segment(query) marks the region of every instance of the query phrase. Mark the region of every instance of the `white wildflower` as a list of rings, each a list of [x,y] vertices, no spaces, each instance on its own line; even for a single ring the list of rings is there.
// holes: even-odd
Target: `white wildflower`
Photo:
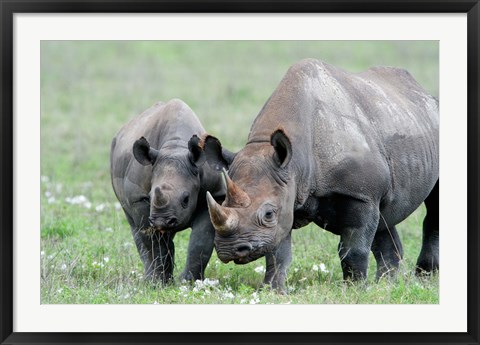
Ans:
[[[154,301],[153,303],[154,305],[158,305],[160,303],[158,301]]]
[[[108,258],[110,257],[104,257],[103,259],[105,263],[108,263],[110,259]]]
[[[240,302],[242,304],[246,303],[246,299],[241,299]]]
[[[63,292],[63,288],[61,288],[57,290],[57,294],[58,292],[59,294]]]
[[[47,176],[41,176],[41,182],[45,183],[49,182],[49,177]]]
[[[262,274],[266,272],[265,267],[263,266],[259,266],[257,267],[253,270],[257,273]]]
[[[128,248],[133,246],[134,245],[130,242],[126,242],[122,245],[126,248]]]
[[[318,266],[314,264],[312,268],[313,271],[317,272],[319,269],[319,267]]]
[[[128,293],[123,296],[124,299],[128,299],[130,296],[130,294]]]
[[[95,209],[97,212],[101,212],[106,208],[106,204],[103,203],[98,205],[95,208]]]
[[[57,193],[61,193],[63,186],[63,185],[59,183],[60,184],[56,184],[55,187],[55,189]]]
[[[50,191],[46,191],[45,194],[46,197],[48,198],[52,196],[52,193]]]
[[[189,290],[187,286],[183,285],[179,287],[179,290],[182,292],[187,292]]]
[[[214,287],[219,285],[219,281],[218,279],[214,279],[206,278],[203,282],[205,286]]]
[[[222,296],[225,298],[233,299],[236,296],[230,291],[225,291]]]
[[[326,273],[330,272],[326,269],[326,267],[324,263],[323,263],[322,262],[319,266],[321,272]]]
[[[56,201],[55,197],[52,196],[48,198],[47,201],[50,205],[51,204],[55,202]]]
[[[113,229],[111,227],[107,227],[107,229],[106,227],[104,231],[109,232],[113,232]]]
[[[77,195],[79,196],[69,197],[65,198],[65,201],[70,204],[75,205],[81,205],[89,209],[90,209],[92,205],[90,201],[83,195]]]
[[[297,267],[295,268],[294,269],[295,274],[297,272],[299,272],[299,268]]]
[[[46,252],[42,251],[40,253],[41,257],[44,257],[45,253]]]
[[[116,210],[120,210],[121,208],[121,204],[119,202],[115,202],[114,206]]]
[[[67,268],[67,266],[64,262],[61,266],[61,270],[65,271]]]

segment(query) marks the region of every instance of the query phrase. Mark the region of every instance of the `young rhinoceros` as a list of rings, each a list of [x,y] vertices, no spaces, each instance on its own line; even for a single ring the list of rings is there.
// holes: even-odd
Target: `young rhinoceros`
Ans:
[[[283,290],[287,269],[291,260],[291,230],[314,222],[322,228],[340,236],[338,251],[345,279],[361,280],[367,276],[369,252],[372,251],[377,261],[377,277],[396,270],[403,255],[402,246],[395,227],[425,201],[427,212],[423,225],[423,247],[417,262],[417,270],[430,272],[439,268],[438,255],[439,228],[438,201],[439,154],[438,132],[439,124],[438,101],[427,93],[404,69],[377,67],[358,74],[351,74],[333,66],[307,58],[292,66],[259,114],[252,125],[246,146],[237,154],[226,177],[228,189],[223,206],[207,193],[210,215],[216,231],[215,245],[218,256],[223,262],[247,263],[266,255],[267,263],[265,282]],[[219,152],[220,143],[213,136],[205,139],[205,152]],[[220,155],[207,155],[207,160],[213,164],[224,158]]]
[[[187,262],[181,278],[186,279],[203,279],[204,271],[213,250],[214,230],[210,221],[205,198],[208,189],[216,199],[223,200],[225,193],[221,180],[221,174],[204,164],[205,158],[202,147],[205,131],[195,113],[182,100],[172,100],[166,103],[159,102],[127,123],[113,139],[111,149],[111,176],[113,188],[129,222],[136,245],[144,265],[146,278],[159,279],[164,283],[171,279],[174,266],[174,237],[176,232],[191,227],[192,231],[189,244]],[[224,151],[223,156],[230,160],[228,152]],[[227,166],[227,162],[223,161],[221,166]]]

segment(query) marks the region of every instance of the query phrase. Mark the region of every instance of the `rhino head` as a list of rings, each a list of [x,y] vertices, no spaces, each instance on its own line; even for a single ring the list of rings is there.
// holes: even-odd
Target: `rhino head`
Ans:
[[[215,240],[215,246],[219,259],[226,263],[233,260],[236,264],[244,264],[255,260],[274,250],[292,229],[295,194],[293,183],[289,175],[289,165],[292,155],[291,142],[283,130],[277,130],[271,135],[270,142],[266,141],[250,143],[238,152],[230,167],[229,174],[223,170],[226,187],[226,198],[222,205],[218,204],[208,192],[207,199],[211,221],[216,231]],[[205,152],[213,151],[210,146],[219,143],[215,138],[207,137],[205,141]],[[215,163],[215,156],[207,155],[208,164]]]
[[[201,139],[195,135],[188,141],[188,149],[167,146],[159,150],[152,147],[144,137],[137,140],[133,146],[133,153],[136,160],[143,165],[152,167],[151,189],[149,194],[150,210],[149,223],[154,231],[179,231],[188,227],[192,216],[195,211],[201,184],[200,168],[205,160],[201,146]]]

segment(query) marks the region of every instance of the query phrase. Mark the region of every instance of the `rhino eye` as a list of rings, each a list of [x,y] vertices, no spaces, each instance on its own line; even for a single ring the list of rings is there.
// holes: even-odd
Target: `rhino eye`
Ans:
[[[189,201],[189,194],[188,192],[184,192],[182,196],[182,198],[181,203],[183,208],[187,208]]]
[[[265,212],[264,219],[267,221],[269,221],[273,220],[274,214],[275,213],[271,210],[269,210]]]

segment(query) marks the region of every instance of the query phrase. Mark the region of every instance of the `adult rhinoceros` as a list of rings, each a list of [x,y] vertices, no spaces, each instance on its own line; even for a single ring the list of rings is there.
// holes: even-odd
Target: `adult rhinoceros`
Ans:
[[[230,167],[230,178],[225,172],[228,189],[223,205],[219,204],[207,193],[210,215],[216,231],[215,244],[218,257],[224,262],[232,261],[242,265],[266,255],[267,265],[265,282],[283,290],[286,272],[291,260],[291,230],[313,222],[322,228],[341,236],[338,250],[345,279],[359,280],[367,276],[369,251],[373,251],[378,266],[377,277],[396,269],[403,255],[402,246],[395,227],[425,201],[427,212],[423,225],[423,243],[416,270],[429,272],[439,267],[438,248],[439,235],[438,202],[439,152],[438,133],[439,122],[438,101],[424,90],[406,70],[378,66],[357,74],[352,74],[330,65],[313,59],[305,59],[290,68],[253,123],[246,146],[237,154]],[[210,136],[205,143],[205,152],[219,153],[206,155],[213,167],[222,158],[219,141]]]
[[[225,193],[221,180],[221,175],[204,163],[203,144],[202,138],[206,133],[199,120],[192,110],[182,100],[172,100],[166,103],[159,102],[127,123],[113,139],[111,149],[111,176],[113,188],[129,222],[134,239],[145,268],[145,276],[165,282],[171,279],[174,266],[174,237],[176,232],[191,227],[192,231],[189,244],[187,262],[181,277],[187,279],[201,279],[213,249],[214,230],[210,221],[205,196],[208,189],[215,198],[223,200]],[[224,152],[224,157],[229,157],[228,153]]]

